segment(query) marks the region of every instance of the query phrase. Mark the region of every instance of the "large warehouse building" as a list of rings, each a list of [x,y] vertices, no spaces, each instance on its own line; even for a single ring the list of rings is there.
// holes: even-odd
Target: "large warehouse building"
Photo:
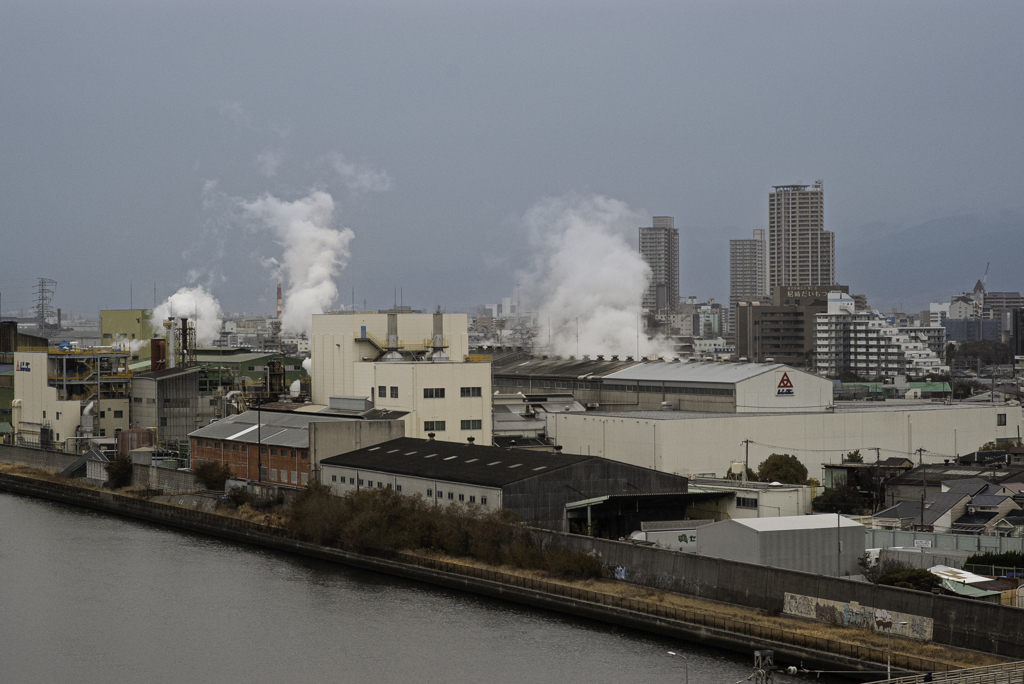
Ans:
[[[721,498],[719,494],[688,495],[686,478],[614,461],[577,454],[549,453],[402,437],[320,460],[320,481],[338,495],[365,488],[393,489],[405,495],[419,495],[438,504],[467,504],[516,510],[522,519],[555,530],[585,532],[589,522],[596,534],[615,537],[628,535],[646,520],[675,520],[685,518],[687,506],[695,499]]]
[[[599,456],[658,470],[685,475],[724,476],[732,463],[748,461],[753,470],[772,453],[794,454],[807,467],[810,477],[821,477],[822,463],[840,462],[843,454],[859,449],[864,455],[877,448],[880,458],[903,455],[916,462],[935,463],[975,449],[989,441],[1016,439],[1021,422],[1021,407],[981,404],[945,404],[888,401],[883,403],[867,402],[843,402],[830,411],[735,413],[676,411],[635,411],[546,414],[548,436],[568,453]]]
[[[866,538],[864,526],[834,513],[823,515],[757,518],[725,520],[697,528],[697,551],[700,555],[824,575],[845,576],[861,574],[858,563],[865,551]]]
[[[832,403],[832,381],[780,364],[759,363],[635,362],[631,359],[621,361],[616,357],[609,361],[600,358],[593,360],[574,361],[535,359],[504,365],[494,371],[495,391],[532,393],[556,390],[571,392],[576,400],[599,412],[612,411],[675,410],[725,413],[823,411]]]

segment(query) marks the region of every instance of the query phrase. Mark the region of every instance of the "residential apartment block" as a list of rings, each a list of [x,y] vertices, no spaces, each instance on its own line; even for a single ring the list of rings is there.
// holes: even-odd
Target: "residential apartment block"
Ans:
[[[679,237],[678,230],[674,228],[674,217],[655,216],[651,227],[639,227],[639,253],[652,270],[652,278],[642,298],[642,309],[652,312],[665,309],[674,310],[679,302]]]
[[[816,331],[817,338],[815,366],[820,374],[836,377],[849,371],[861,377],[903,374],[913,377],[921,377],[930,372],[942,372],[946,370],[939,355],[929,347],[928,329],[919,333],[911,328],[899,329],[875,312],[857,312],[853,298],[840,292],[829,293],[827,313],[816,314]]]
[[[730,239],[730,277],[729,322],[727,332],[735,333],[735,314],[737,305],[740,301],[751,302],[765,300],[768,296],[765,230],[755,228],[752,239]]]
[[[774,192],[769,193],[768,286],[810,287],[835,284],[835,242],[833,233],[824,229],[823,181],[818,180],[813,186],[799,185],[774,186]]]

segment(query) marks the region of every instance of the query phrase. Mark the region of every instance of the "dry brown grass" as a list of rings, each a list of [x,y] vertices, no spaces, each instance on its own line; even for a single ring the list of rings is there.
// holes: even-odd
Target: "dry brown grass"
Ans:
[[[641,600],[683,610],[706,613],[758,625],[851,644],[885,650],[887,637],[872,630],[835,626],[790,616],[773,616],[759,610],[608,579],[577,581],[561,580],[537,571],[527,571],[506,567],[493,567],[468,559],[421,551],[415,554],[457,564],[492,570],[635,600]],[[892,639],[892,652],[941,662],[958,667],[976,667],[1007,662],[1007,659],[979,652],[943,646],[894,635]]]

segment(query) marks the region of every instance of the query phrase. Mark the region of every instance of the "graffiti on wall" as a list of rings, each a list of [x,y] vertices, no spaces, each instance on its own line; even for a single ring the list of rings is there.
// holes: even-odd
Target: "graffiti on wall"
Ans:
[[[796,616],[836,625],[859,628],[866,628],[878,631],[891,631],[891,633],[930,642],[933,637],[933,620],[929,618],[861,605],[856,602],[845,602],[822,599],[785,592],[783,612],[788,615]],[[886,620],[876,621],[876,616],[884,614]],[[884,626],[885,622],[891,623],[891,629]]]

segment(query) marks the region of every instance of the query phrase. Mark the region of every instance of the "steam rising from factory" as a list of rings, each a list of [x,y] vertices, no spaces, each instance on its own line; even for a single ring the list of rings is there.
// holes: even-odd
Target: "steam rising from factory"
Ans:
[[[153,310],[151,322],[156,331],[162,331],[162,321],[168,318],[187,318],[196,323],[196,340],[199,345],[208,345],[218,338],[222,325],[223,316],[219,301],[201,285],[194,287],[182,287]]]
[[[335,204],[330,194],[322,191],[315,191],[303,198],[289,202],[267,195],[253,201],[237,200],[246,218],[273,230],[284,251],[281,262],[273,258],[267,262],[275,267],[276,276],[284,279],[286,286],[283,303],[282,328],[286,331],[311,333],[312,315],[328,311],[338,296],[338,289],[333,279],[346,266],[351,255],[348,245],[355,236],[349,228],[337,229],[333,227]]]
[[[531,271],[521,274],[524,295],[538,312],[538,345],[552,354],[564,356],[589,355],[612,355],[629,356],[654,354],[672,355],[671,348],[663,339],[649,340],[643,331],[641,301],[652,272],[628,239],[646,220],[621,201],[601,196],[589,197],[568,196],[541,201],[526,213],[523,220],[535,256]]]

